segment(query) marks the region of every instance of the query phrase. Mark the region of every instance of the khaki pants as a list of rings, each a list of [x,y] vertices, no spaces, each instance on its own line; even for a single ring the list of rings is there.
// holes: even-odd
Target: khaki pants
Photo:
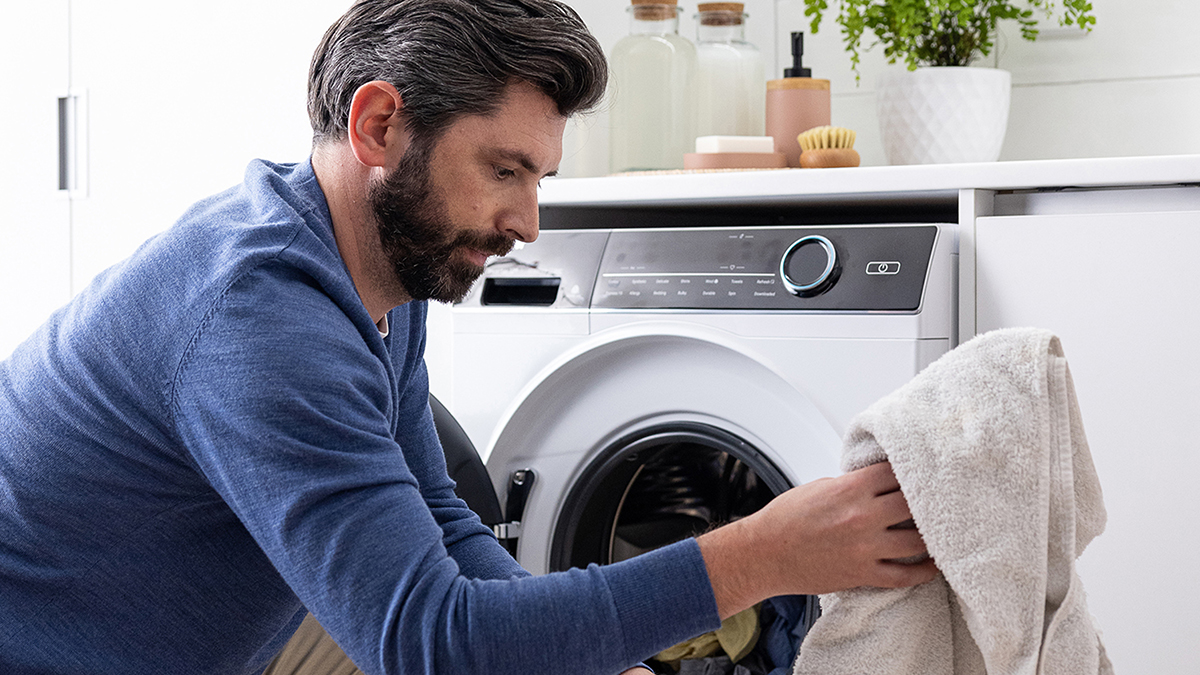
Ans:
[[[345,654],[310,613],[305,618],[294,635],[265,670],[263,675],[364,675]]]

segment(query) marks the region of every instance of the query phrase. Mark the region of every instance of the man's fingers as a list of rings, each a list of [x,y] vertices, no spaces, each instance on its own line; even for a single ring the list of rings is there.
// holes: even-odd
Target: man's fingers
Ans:
[[[851,472],[860,476],[866,486],[876,495],[880,495],[894,492],[900,489],[899,484],[894,475],[890,462],[880,462]]]
[[[880,495],[875,498],[873,506],[880,520],[878,522],[884,527],[892,527],[911,520],[912,515],[906,500],[901,492],[897,491]]]
[[[887,560],[909,558],[923,554],[927,552],[927,548],[920,534],[914,528],[904,530],[888,530],[885,534],[884,545],[885,549],[880,558]]]
[[[912,515],[890,464],[883,462],[833,478],[814,481],[785,492],[758,513],[701,537],[701,545],[723,616],[752,604],[752,598],[735,597],[735,601],[721,598],[737,596],[719,584],[726,558],[722,541],[748,531],[766,554],[761,556],[763,574],[773,594],[796,593],[826,593],[860,586],[903,587],[925,582],[938,573],[932,561],[903,565],[899,560],[920,558],[927,548],[912,522]],[[746,560],[739,560],[737,568],[741,574],[747,563],[756,564],[760,559],[751,553]],[[756,551],[760,549],[738,544],[738,551]],[[741,523],[741,530],[730,530]]]
[[[899,588],[913,586],[927,582],[935,577],[939,572],[933,560],[929,559],[922,562],[910,564],[882,561],[877,568],[877,582],[871,585],[883,588]]]

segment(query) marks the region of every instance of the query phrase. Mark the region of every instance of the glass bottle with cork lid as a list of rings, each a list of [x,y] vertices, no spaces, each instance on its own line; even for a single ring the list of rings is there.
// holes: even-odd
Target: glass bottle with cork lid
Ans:
[[[756,47],[745,40],[745,15],[743,3],[715,2],[698,4],[697,45],[698,74],[697,97],[697,135],[763,136],[765,119],[764,111],[766,82],[762,55]]]
[[[691,151],[695,141],[695,117],[696,51],[692,42],[678,34],[679,10],[675,0],[633,0],[630,8],[630,33],[614,46],[610,59],[610,170],[614,172],[683,168],[683,154]]]

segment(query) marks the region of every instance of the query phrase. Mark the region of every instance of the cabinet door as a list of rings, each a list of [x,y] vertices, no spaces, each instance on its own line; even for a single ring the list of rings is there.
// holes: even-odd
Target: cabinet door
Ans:
[[[1200,418],[1200,273],[1200,212],[996,217],[978,219],[976,242],[978,331],[1015,326],[1036,326],[1052,330],[1060,337],[1071,368],[1092,454],[1101,480],[1109,517],[1107,529],[1080,559],[1079,568],[1089,599],[1117,672],[1176,673],[1195,672],[1195,646],[1200,643],[1200,577],[1192,573],[1200,554],[1200,503],[1194,486],[1200,473],[1200,445],[1195,428]]]
[[[349,6],[348,0],[220,0],[169,2],[142,0],[72,0],[71,25],[72,87],[87,93],[89,114],[89,195],[74,202],[74,291],[80,290],[96,273],[129,255],[142,241],[171,225],[193,202],[239,183],[247,162],[256,157],[282,162],[305,161],[312,141],[306,113],[306,73],[312,53],[327,27]]]
[[[59,191],[59,149],[58,98],[68,94],[67,37],[67,0],[45,0],[37,2],[12,3],[4,8],[5,36],[0,42],[0,80],[3,84],[3,104],[0,109],[0,190],[0,324],[0,360],[7,356],[13,348],[69,298],[69,202],[65,191]]]

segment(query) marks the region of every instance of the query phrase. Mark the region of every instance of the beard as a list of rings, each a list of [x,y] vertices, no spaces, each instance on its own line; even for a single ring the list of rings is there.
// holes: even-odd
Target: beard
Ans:
[[[463,299],[484,269],[467,259],[465,249],[472,249],[493,255],[506,255],[512,248],[514,240],[496,231],[476,232],[455,227],[450,221],[444,201],[434,191],[431,184],[429,161],[433,143],[417,138],[403,157],[399,166],[383,180],[372,185],[368,195],[377,223],[382,250],[392,269],[395,279],[411,299],[456,303]]]

